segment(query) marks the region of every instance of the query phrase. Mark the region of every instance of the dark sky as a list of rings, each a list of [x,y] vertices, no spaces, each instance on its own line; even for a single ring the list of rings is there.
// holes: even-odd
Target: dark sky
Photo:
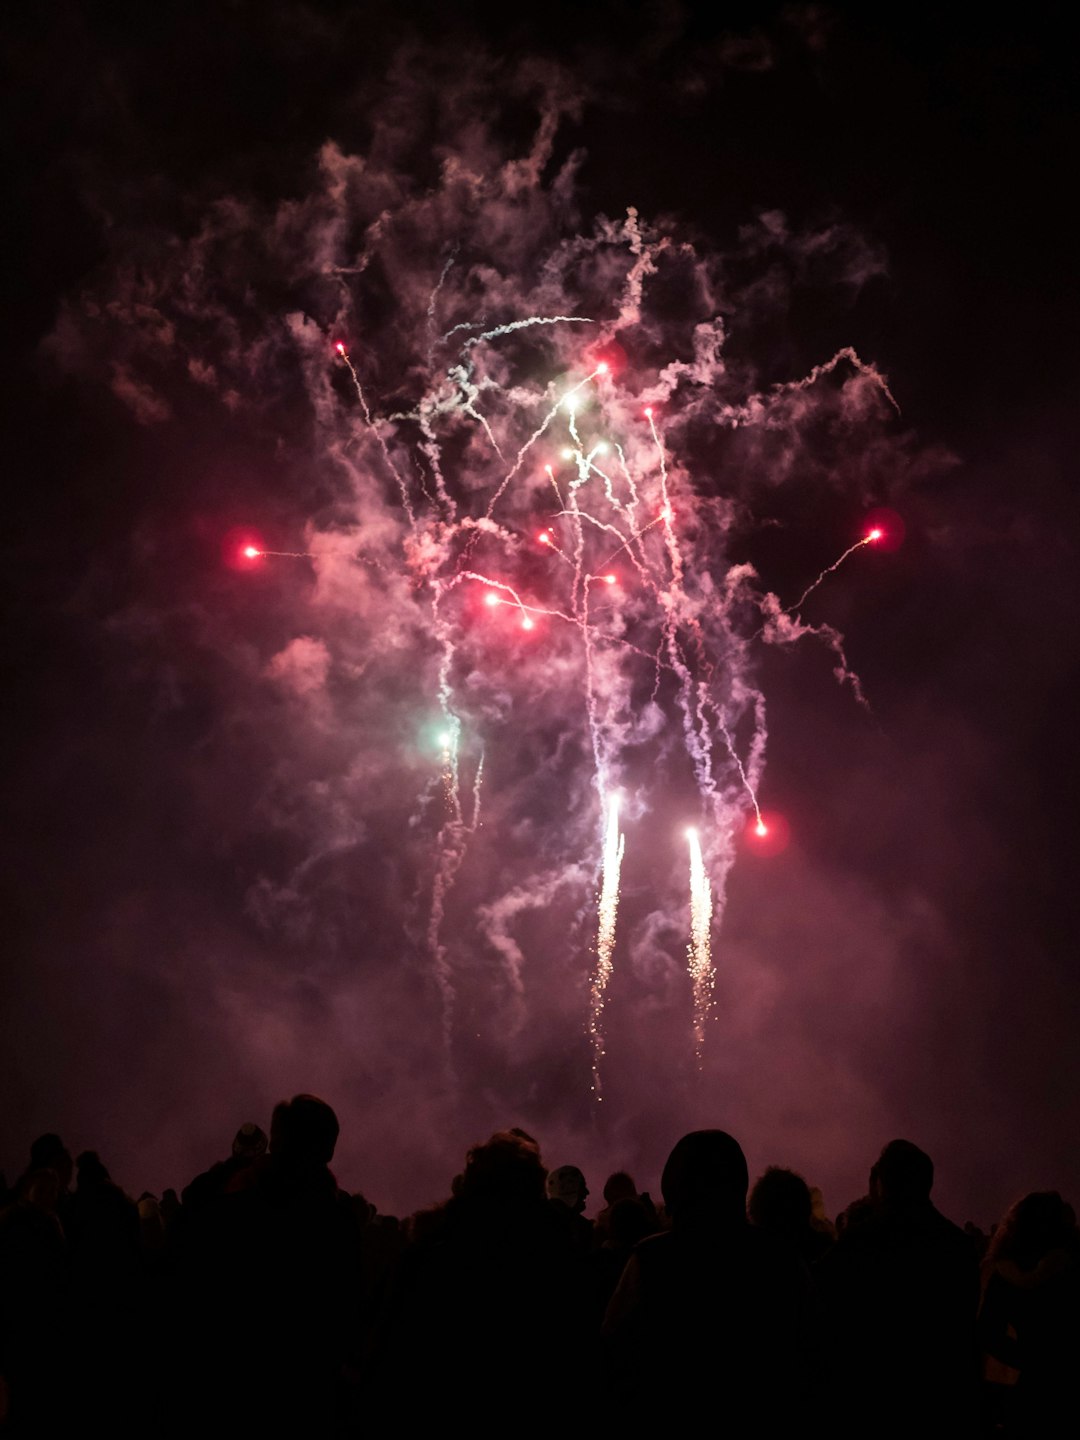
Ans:
[[[1077,565],[1075,187],[1078,89],[1063,7],[1029,6],[1002,20],[930,7],[608,5],[535,7],[163,3],[30,6],[4,19],[7,262],[3,269],[6,948],[0,987],[0,1161],[11,1176],[42,1129],[98,1150],[129,1190],[178,1185],[223,1152],[234,1129],[300,1088],[324,1094],[343,1119],[339,1177],[387,1208],[412,1208],[440,1195],[469,1142],[516,1122],[540,1136],[548,1163],[582,1162],[598,1192],[604,1167],[630,1163],[651,1186],[678,1134],[700,1123],[732,1129],[751,1161],[799,1167],[837,1210],[858,1194],[880,1145],[903,1134],[935,1156],[941,1207],[986,1222],[1031,1187],[1080,1194],[1076,841]],[[485,822],[463,859],[446,908],[455,1079],[442,1062],[439,989],[426,931],[439,828],[437,655],[393,504],[332,345],[341,326],[379,413],[417,404],[431,285],[452,256],[444,314],[505,323],[546,297],[614,309],[625,277],[566,238],[624,222],[628,205],[669,244],[635,322],[603,321],[628,357],[604,420],[631,433],[664,365],[691,358],[693,323],[719,315],[724,339],[699,401],[669,396],[672,464],[695,517],[686,535],[710,653],[768,696],[769,740],[760,802],[791,824],[789,848],[766,859],[735,839],[725,916],[713,935],[717,1001],[700,1076],[691,1057],[680,825],[697,803],[664,733],[619,771],[631,795],[620,939],[608,998],[605,1111],[590,1106],[586,984],[598,850],[588,758],[576,727],[581,675],[562,640],[498,652],[455,610],[466,775],[485,746]],[[903,517],[903,546],[852,556],[805,614],[840,631],[871,708],[860,708],[821,644],[752,647],[699,588],[744,562],[787,604],[855,539],[878,505]],[[848,367],[732,429],[731,409],[848,347],[887,377],[901,416]],[[569,330],[483,358],[486,377],[540,385],[579,361]],[[454,485],[489,484],[488,457],[460,426],[445,441]],[[243,540],[320,558],[238,567]],[[531,155],[543,113],[559,120],[536,174],[503,166]],[[511,520],[526,534],[537,505],[526,487]],[[516,554],[518,579],[540,585],[537,560]]]

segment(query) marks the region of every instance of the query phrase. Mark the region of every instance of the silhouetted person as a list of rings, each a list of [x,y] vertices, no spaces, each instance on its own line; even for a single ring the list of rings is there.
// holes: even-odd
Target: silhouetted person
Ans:
[[[996,1433],[1014,1437],[1048,1436],[1075,1432],[1080,1422],[1080,1235],[1073,1210],[1057,1192],[1033,1192],[1009,1209],[991,1240],[983,1267],[983,1297],[978,1320],[989,1404],[989,1420],[998,1426]]]
[[[19,1198],[0,1214],[0,1371],[6,1383],[9,1414],[7,1434],[33,1437],[62,1433],[74,1414],[69,1327],[70,1272],[68,1246],[59,1214],[61,1184],[55,1169],[26,1171],[17,1185]]]
[[[338,1121],[331,1107],[312,1095],[300,1095],[274,1108],[268,1154],[232,1178],[235,1188],[207,1207],[202,1221],[187,1235],[183,1277],[187,1284],[188,1356],[202,1384],[193,1421],[240,1427],[247,1433],[322,1434],[340,1424],[345,1401],[345,1373],[357,1350],[364,1299],[361,1282],[359,1226],[349,1197],[340,1191],[329,1168],[338,1136]]]
[[[138,1347],[145,1334],[145,1323],[140,1314],[140,1227],[137,1207],[113,1181],[97,1153],[88,1150],[78,1156],[76,1188],[69,1202],[67,1231],[71,1258],[71,1315],[75,1391],[82,1394],[94,1393],[102,1411],[121,1434],[135,1422],[143,1371],[138,1361]]]
[[[635,1191],[630,1196],[614,1200],[604,1211],[605,1223],[602,1231],[596,1225],[598,1244],[589,1258],[592,1293],[591,1304],[598,1330],[627,1262],[638,1244],[659,1229],[654,1212],[647,1207]]]
[[[970,1435],[975,1423],[976,1385],[974,1323],[978,1287],[975,1254],[969,1238],[935,1209],[930,1199],[934,1173],[931,1158],[907,1140],[888,1143],[871,1173],[871,1194],[848,1219],[831,1254],[821,1263],[820,1284],[833,1363],[829,1427],[835,1436],[864,1436],[871,1415],[875,1436]]]
[[[626,1171],[616,1171],[609,1176],[603,1188],[604,1207],[598,1214],[594,1222],[594,1244],[604,1245],[610,1237],[610,1218],[613,1207],[622,1200],[636,1200],[643,1208],[648,1218],[650,1228],[646,1233],[661,1229],[654,1205],[649,1194],[639,1194],[634,1178]]]
[[[795,1172],[779,1167],[769,1167],[753,1186],[748,1203],[748,1215],[752,1225],[768,1232],[791,1247],[807,1266],[813,1267],[832,1246],[831,1236],[814,1226],[812,1193],[804,1179]]]
[[[549,1200],[573,1244],[585,1253],[592,1248],[593,1241],[593,1224],[583,1215],[589,1192],[584,1174],[577,1166],[563,1165],[551,1171],[546,1178],[546,1192]]]
[[[584,1264],[563,1221],[545,1198],[545,1174],[536,1145],[507,1131],[470,1150],[459,1193],[427,1217],[401,1261],[386,1320],[375,1382],[380,1386],[382,1406],[398,1428],[426,1420],[445,1424],[448,1417],[483,1414],[482,1428],[518,1414],[527,1394],[542,1395],[545,1402],[576,1399],[582,1366],[585,1318]]]
[[[609,1404],[620,1420],[663,1425],[667,1434],[687,1433],[704,1425],[719,1432],[741,1433],[752,1414],[754,1429],[778,1434],[797,1417],[805,1392],[806,1273],[796,1258],[767,1234],[753,1229],[746,1220],[747,1167],[740,1145],[726,1132],[706,1129],[685,1135],[672,1150],[662,1177],[662,1194],[672,1221],[672,1231],[640,1242],[628,1262],[605,1317],[604,1335],[611,1366]]]
[[[217,1162],[206,1171],[195,1177],[182,1191],[182,1202],[189,1212],[216,1201],[224,1195],[234,1178],[265,1154],[268,1144],[267,1136],[257,1124],[249,1122],[240,1127],[232,1143],[231,1154],[227,1159]]]

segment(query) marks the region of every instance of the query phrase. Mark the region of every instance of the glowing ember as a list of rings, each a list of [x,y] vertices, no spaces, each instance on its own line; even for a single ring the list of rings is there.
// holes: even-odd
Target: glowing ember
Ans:
[[[243,553],[247,558],[251,559],[259,557],[261,553],[256,547],[248,545],[244,548]]]

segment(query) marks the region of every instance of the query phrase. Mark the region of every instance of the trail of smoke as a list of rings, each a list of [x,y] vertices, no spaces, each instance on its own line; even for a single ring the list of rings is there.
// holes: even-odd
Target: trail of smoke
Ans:
[[[556,400],[540,425],[526,440],[520,448],[511,469],[499,484],[487,507],[485,515],[489,518],[508,487],[519,472],[528,453],[546,431],[559,412],[567,397],[574,395],[601,372],[595,370],[592,375],[586,377],[580,381],[565,395]]]
[[[411,525],[415,527],[416,519],[407,487],[394,462],[387,445],[373,418],[357,372],[344,344],[339,342],[336,347],[337,352],[347,368],[352,379],[361,408],[366,426],[376,439],[386,463],[398,486],[405,511]]]
[[[821,571],[819,575],[807,587],[799,598],[790,606],[786,607],[788,613],[794,613],[799,611],[806,600],[824,581],[829,575],[833,573],[853,554],[864,547],[877,541],[881,536],[881,531],[875,528],[866,535],[843,552],[838,559]]]
[[[434,352],[437,341],[436,332],[436,318],[437,302],[456,259],[458,251],[456,244],[445,262],[438,280],[431,293],[427,310],[427,322],[428,338],[427,359],[428,369],[432,368],[434,361]]]

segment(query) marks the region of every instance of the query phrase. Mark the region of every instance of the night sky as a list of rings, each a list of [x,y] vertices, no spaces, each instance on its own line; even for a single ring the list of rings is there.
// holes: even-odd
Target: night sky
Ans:
[[[1075,717],[1079,696],[1075,262],[1076,78],[1063,7],[1027,6],[1006,20],[934,8],[594,4],[530,7],[236,3],[24,6],[3,22],[7,262],[3,268],[5,744],[0,1162],[11,1178],[43,1129],[97,1150],[129,1191],[178,1186],[225,1152],[235,1128],[300,1089],[323,1095],[343,1121],[336,1173],[389,1211],[443,1196],[469,1142],[516,1123],[539,1136],[547,1164],[581,1163],[596,1194],[608,1169],[628,1165],[650,1187],[678,1135],[704,1123],[733,1131],[752,1168],[788,1163],[822,1187],[831,1213],[859,1195],[880,1146],[900,1134],[932,1153],[945,1213],[986,1223],[1034,1187],[1080,1196]],[[528,642],[491,639],[484,617],[455,610],[467,775],[485,746],[484,821],[454,876],[443,926],[454,1004],[450,1077],[428,923],[441,812],[436,653],[423,625],[424,592],[403,560],[398,506],[333,346],[343,336],[379,415],[417,403],[432,285],[452,260],[439,315],[506,324],[543,298],[616,310],[626,268],[569,242],[625,224],[628,206],[670,247],[623,330],[607,420],[632,435],[664,365],[691,361],[702,307],[721,322],[722,343],[666,409],[697,584],[744,564],[787,605],[887,507],[902,519],[903,545],[860,550],[817,593],[804,618],[839,632],[868,704],[834,678],[835,654],[811,637],[723,659],[767,696],[769,741],[759,800],[791,827],[786,850],[764,856],[733,831],[726,912],[714,931],[715,1007],[700,1075],[691,1050],[683,825],[708,821],[664,732],[633,740],[620,930],[608,999],[604,1108],[591,1102],[587,1017],[599,841],[575,659],[551,626]],[[481,361],[501,383],[552,384],[595,340],[566,327]],[[848,346],[886,377],[899,417],[873,382],[844,364],[757,424],[725,426],[705,406],[770,395]],[[443,459],[461,494],[480,494],[493,475],[481,439],[453,420]],[[539,491],[524,487],[507,523],[529,533]],[[318,557],[243,565],[243,544]],[[434,476],[413,456],[407,484],[420,497]],[[542,586],[540,561],[521,552],[515,574]],[[643,727],[640,676],[627,690]]]

